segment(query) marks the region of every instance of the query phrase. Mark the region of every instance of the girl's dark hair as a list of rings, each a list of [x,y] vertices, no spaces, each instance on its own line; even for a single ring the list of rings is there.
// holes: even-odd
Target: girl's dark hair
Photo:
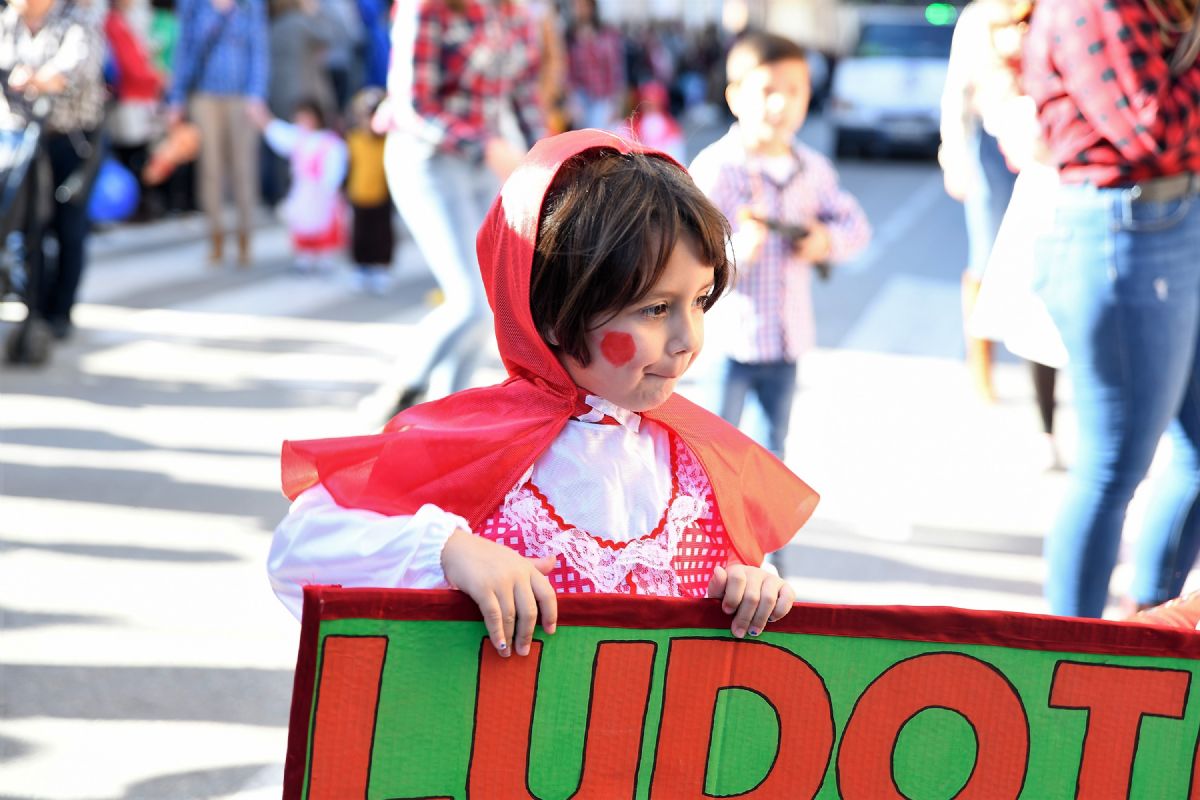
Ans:
[[[314,97],[306,97],[301,99],[294,105],[292,113],[294,119],[295,115],[303,110],[313,114],[317,121],[319,130],[327,127],[328,123],[325,111],[320,102]]]
[[[702,262],[714,266],[714,284],[707,307],[718,299],[732,277],[733,265],[728,256],[729,224],[720,211],[702,194],[685,171],[661,157],[622,153],[608,149],[593,149],[573,157],[560,168],[543,204],[532,266],[530,300],[533,321],[544,340],[585,366],[591,362],[585,335],[646,295],[661,277],[677,242],[686,236],[695,247]]]

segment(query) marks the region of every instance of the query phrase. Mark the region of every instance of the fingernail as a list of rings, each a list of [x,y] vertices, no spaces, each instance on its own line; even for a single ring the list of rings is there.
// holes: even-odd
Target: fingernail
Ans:
[[[496,648],[500,655],[506,657],[510,655],[507,643],[502,641],[496,644]]]
[[[520,656],[527,656],[531,650],[530,645],[526,643],[522,643],[517,646],[517,654]]]
[[[744,638],[745,634],[745,629],[739,627],[733,629],[732,632],[735,638]]]
[[[734,611],[734,609],[724,605],[722,607],[723,612],[727,614],[732,614]]]
[[[750,628],[748,632],[750,636],[755,637],[760,635],[761,631],[755,628]]]
[[[550,623],[549,625],[543,626],[543,629],[546,634],[553,634],[556,630],[556,623]]]

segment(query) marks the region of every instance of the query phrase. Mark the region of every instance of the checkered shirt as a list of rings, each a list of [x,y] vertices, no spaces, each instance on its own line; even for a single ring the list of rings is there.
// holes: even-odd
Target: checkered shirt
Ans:
[[[1027,92],[1036,100],[1042,130],[1065,182],[1088,183],[1103,187],[1129,185],[1138,181],[1187,171],[1200,172],[1200,63],[1195,63],[1178,77],[1170,74],[1169,61],[1179,34],[1165,35],[1144,0],[1050,0],[1037,5],[1026,45],[1024,72]]]
[[[183,103],[188,93],[194,92],[265,99],[267,87],[269,64],[269,47],[265,0],[237,0],[228,12],[217,11],[210,0],[179,0],[177,7],[179,23],[179,38],[175,52],[174,78],[168,97],[173,104]]]
[[[569,80],[572,89],[583,91],[595,98],[611,98],[617,96],[626,86],[624,45],[619,33],[609,28],[596,31],[580,31],[568,49],[569,67]]]
[[[829,228],[832,262],[845,261],[866,247],[872,232],[857,199],[841,189],[831,161],[799,142],[795,145],[796,171],[781,185],[760,169],[744,150],[736,123],[726,135],[699,153],[689,169],[698,186],[730,220],[735,235],[739,227],[739,211],[748,210],[761,217],[803,226],[818,220]],[[771,232],[754,262],[738,259],[736,281],[710,312],[713,332],[708,341],[734,360],[746,363],[794,362],[816,343],[811,293],[812,265],[794,256],[785,237]]]
[[[444,0],[423,0],[415,15],[405,11],[396,11],[395,26],[415,26],[410,35],[393,33],[393,50],[389,89],[395,102],[409,101],[419,120],[418,137],[447,152],[454,152],[481,162],[486,140],[501,135],[501,119],[507,112],[515,112],[527,141],[532,142],[544,135],[544,124],[537,98],[539,55],[537,29],[523,4],[466,0],[461,11],[452,10]]]

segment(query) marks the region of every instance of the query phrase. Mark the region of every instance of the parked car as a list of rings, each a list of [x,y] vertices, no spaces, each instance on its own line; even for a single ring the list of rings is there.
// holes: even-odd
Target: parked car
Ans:
[[[925,7],[863,7],[859,12],[859,32],[854,50],[838,62],[833,78],[829,109],[833,127],[836,154],[840,157],[905,149],[936,153],[939,140],[941,94],[946,77],[956,12],[949,4],[935,3]]]

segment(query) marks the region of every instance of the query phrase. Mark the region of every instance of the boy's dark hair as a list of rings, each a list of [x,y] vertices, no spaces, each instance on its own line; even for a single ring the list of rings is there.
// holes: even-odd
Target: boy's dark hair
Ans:
[[[323,129],[327,127],[328,122],[325,111],[320,102],[314,97],[302,97],[293,107],[292,118],[294,119],[296,114],[303,111],[307,111],[313,115],[317,121],[317,125],[319,129]]]
[[[734,44],[730,50],[726,60],[726,72],[727,82],[731,85],[739,83],[750,71],[758,67],[785,61],[797,60],[807,63],[807,54],[803,47],[789,39],[773,34],[755,31],[743,35]]]
[[[531,275],[530,302],[533,320],[542,338],[586,367],[590,360],[585,334],[642,298],[660,278],[678,240],[689,236],[702,262],[714,266],[714,284],[707,307],[714,303],[729,282],[733,268],[726,250],[730,232],[728,221],[678,166],[660,157],[595,148],[575,156],[560,168],[543,202]]]

